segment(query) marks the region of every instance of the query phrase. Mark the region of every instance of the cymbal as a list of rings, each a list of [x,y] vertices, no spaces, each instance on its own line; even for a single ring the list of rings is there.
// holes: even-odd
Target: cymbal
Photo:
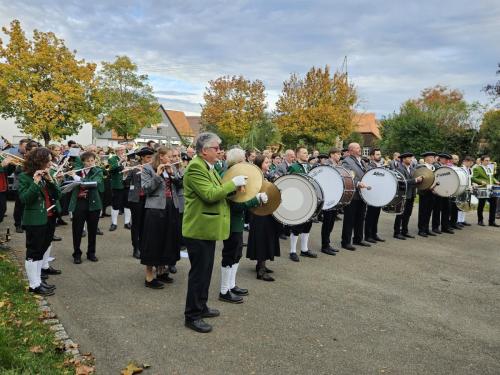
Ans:
[[[281,203],[281,193],[279,189],[272,183],[264,180],[260,192],[265,192],[268,197],[268,202],[258,207],[250,209],[251,212],[256,215],[263,216],[269,215],[273,213],[277,209]]]
[[[432,171],[424,165],[417,165],[413,173],[412,177],[415,178],[420,176],[424,177],[423,181],[417,185],[418,190],[426,190],[432,187],[433,183],[434,185],[435,177],[433,171]]]
[[[264,179],[261,169],[255,165],[250,163],[243,162],[234,165],[226,171],[222,179],[223,183],[229,181],[233,178],[240,175],[247,176],[247,184],[242,188],[238,188],[235,194],[227,197],[235,202],[245,202],[255,197],[262,187]]]

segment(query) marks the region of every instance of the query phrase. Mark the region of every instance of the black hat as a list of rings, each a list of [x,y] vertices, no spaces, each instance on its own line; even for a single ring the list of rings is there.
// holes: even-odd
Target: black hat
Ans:
[[[400,154],[399,158],[402,159],[408,157],[412,157],[415,155],[411,152],[405,152],[401,154]]]
[[[433,156],[437,156],[437,153],[430,151],[426,152],[425,152],[421,154],[422,157]]]
[[[319,154],[318,157],[318,159],[328,159],[329,157],[328,155],[324,154]]]
[[[308,162],[312,162],[311,161],[316,159],[319,157],[311,156],[308,158]]]
[[[147,147],[142,147],[142,148],[135,152],[135,155],[142,157],[143,156],[152,155],[156,152],[151,148]]]
[[[342,152],[343,153],[348,151],[348,148],[344,148],[341,150]]]
[[[183,153],[181,157],[182,160],[185,161],[191,161],[192,159],[192,158],[188,156],[189,155]]]
[[[443,159],[451,160],[452,158],[450,154],[446,153],[443,152],[443,153],[438,154],[439,157]]]

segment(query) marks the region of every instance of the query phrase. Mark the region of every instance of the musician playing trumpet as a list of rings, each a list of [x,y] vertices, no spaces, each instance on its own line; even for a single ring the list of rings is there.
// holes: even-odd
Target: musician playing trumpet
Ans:
[[[110,166],[109,171],[111,178],[112,197],[111,224],[109,231],[115,231],[117,228],[118,217],[120,210],[123,210],[125,218],[124,222],[124,226],[127,230],[131,228],[130,219],[131,221],[131,212],[128,203],[128,188],[126,188],[123,177],[123,171],[127,163],[126,149],[124,145],[120,145],[115,148],[116,155],[111,156],[108,160],[109,166]]]

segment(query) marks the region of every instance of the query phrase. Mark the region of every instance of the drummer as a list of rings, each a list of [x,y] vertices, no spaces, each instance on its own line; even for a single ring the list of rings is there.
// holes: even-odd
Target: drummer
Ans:
[[[365,232],[365,241],[371,243],[384,242],[386,241],[378,236],[378,223],[381,210],[381,207],[376,207],[368,205],[367,208],[365,222],[364,226]],[[384,167],[384,163],[382,160],[382,156],[380,148],[372,148],[370,152],[370,160],[368,164],[370,169]],[[398,163],[395,163],[395,170],[398,170],[399,166],[402,164],[398,161]]]
[[[435,196],[430,189],[419,190],[419,201],[418,224],[418,235],[423,237],[434,236],[436,235],[429,230],[430,219],[433,209]],[[434,172],[435,168],[434,164],[437,153],[430,151],[424,152],[421,156],[424,160],[424,166],[433,172]]]
[[[472,167],[474,164],[474,160],[471,156],[467,156],[463,159],[462,164],[462,168],[467,174],[469,182],[469,186],[471,186]],[[466,215],[465,211],[459,210],[457,214],[457,224],[459,224],[463,226],[470,226],[471,224],[466,221]]]
[[[433,233],[438,234],[446,233],[449,234],[454,234],[454,231],[450,227],[450,213],[451,197],[441,197],[436,195],[435,200],[434,207],[432,215],[432,229]],[[446,153],[438,153],[439,159],[439,163],[435,164],[437,168],[442,167],[452,166],[451,162],[452,158],[450,154]]]
[[[322,211],[322,217],[323,217],[321,229],[321,240],[322,244],[321,248],[321,252],[330,255],[335,255],[340,250],[333,248],[330,244],[330,238],[334,225],[337,215],[337,210],[332,210],[328,211]],[[329,151],[329,155],[326,160],[321,157],[327,155],[319,155],[320,160],[322,165],[325,163],[330,166],[335,167],[339,165],[341,156],[341,149],[333,148]]]
[[[301,243],[301,256],[312,258],[317,258],[317,254],[310,251],[308,245],[309,236],[312,225],[312,221],[305,222],[306,223],[289,227],[291,231],[290,238],[290,259],[295,262],[300,262],[296,252],[298,238],[300,235]],[[288,168],[288,173],[307,174],[311,168],[308,162],[308,152],[307,148],[303,146],[300,146],[295,150],[296,162]]]
[[[486,187],[493,184],[500,185],[499,181],[493,177],[494,172],[490,166],[490,158],[487,154],[480,157],[481,161],[481,165],[474,168],[473,167],[472,182],[477,184],[482,187]],[[485,226],[483,219],[483,212],[486,201],[488,200],[490,206],[489,211],[489,220],[488,225],[494,227],[500,227],[500,225],[495,223],[495,218],[497,198],[495,197],[491,197],[487,198],[479,198],[479,202],[477,210],[478,221],[478,225]]]

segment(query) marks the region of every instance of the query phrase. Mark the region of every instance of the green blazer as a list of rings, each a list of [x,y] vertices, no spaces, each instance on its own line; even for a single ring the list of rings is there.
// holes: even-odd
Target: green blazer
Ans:
[[[19,198],[24,205],[24,208],[22,220],[22,225],[43,225],[47,223],[47,208],[45,204],[45,198],[42,187],[34,182],[33,177],[23,172],[19,176],[19,183],[18,192]],[[61,196],[61,192],[59,186],[56,184],[46,182],[49,194],[55,201],[59,200]]]
[[[308,163],[302,164],[296,162],[289,166],[288,171],[288,173],[293,174],[293,173],[298,174],[307,174],[311,169],[311,168]]]
[[[259,201],[255,197],[250,200],[246,202],[239,203],[237,202],[229,201],[230,207],[230,232],[243,232],[244,228],[245,214],[246,210],[255,207],[259,206]]]
[[[111,179],[111,188],[113,189],[117,189],[119,190],[124,189],[123,177],[123,173],[119,173],[125,168],[123,166],[119,164],[119,157],[115,155],[112,155],[108,160],[109,168],[109,172]]]
[[[185,202],[182,227],[182,233],[184,237],[205,240],[223,240],[228,238],[230,233],[230,209],[226,198],[228,194],[236,190],[236,187],[232,181],[222,183],[221,179],[214,168],[210,169],[202,157],[196,156],[190,163],[185,171],[183,182]]]
[[[99,192],[104,192],[104,186],[103,173],[101,168],[95,167],[89,170],[91,171],[80,181],[86,182],[95,181],[97,182],[97,188],[92,189],[88,189],[88,193],[87,198],[89,202],[89,211],[97,211],[102,209],[102,204]],[[68,210],[71,212],[75,211],[78,199],[79,188],[75,188],[71,193],[71,196]]]
[[[482,166],[476,165],[472,170],[472,174],[471,181],[474,183],[485,186],[485,185],[498,183],[498,180],[495,179],[493,175],[491,175],[491,181],[490,178]]]

